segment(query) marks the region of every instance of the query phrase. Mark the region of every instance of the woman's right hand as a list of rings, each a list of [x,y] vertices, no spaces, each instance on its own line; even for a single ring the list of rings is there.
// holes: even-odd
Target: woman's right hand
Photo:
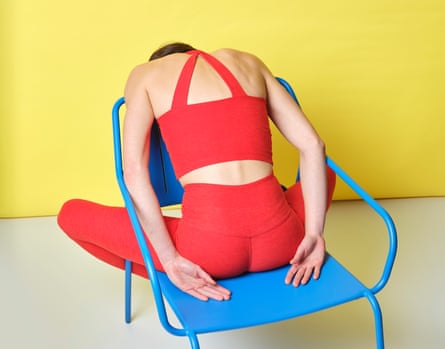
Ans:
[[[201,300],[206,301],[210,299],[221,301],[230,299],[231,293],[230,291],[219,285],[213,280],[209,274],[205,272],[202,268],[194,263],[178,254],[174,259],[166,263],[163,267],[167,275],[174,285],[183,291]]]

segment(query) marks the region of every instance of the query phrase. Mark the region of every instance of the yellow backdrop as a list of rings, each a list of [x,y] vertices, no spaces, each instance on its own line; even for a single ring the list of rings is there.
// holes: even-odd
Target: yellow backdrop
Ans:
[[[110,204],[122,204],[114,178],[110,113],[112,102],[122,94],[127,75],[133,66],[146,60],[150,52],[165,42],[181,40],[208,51],[221,47],[233,47],[254,52],[266,62],[275,74],[289,80],[297,91],[306,112],[326,142],[329,155],[340,164],[376,198],[445,195],[445,169],[442,152],[445,148],[444,119],[445,3],[440,0],[382,0],[366,1],[344,0],[280,0],[265,2],[255,0],[197,1],[171,0],[167,2],[140,0],[79,0],[70,2],[46,0],[3,0],[0,6],[1,45],[0,168],[0,217],[55,215],[62,203],[73,196]],[[278,175],[289,185],[295,174],[296,152],[278,139],[274,151]],[[337,199],[354,198],[353,194],[340,185],[336,194]]]

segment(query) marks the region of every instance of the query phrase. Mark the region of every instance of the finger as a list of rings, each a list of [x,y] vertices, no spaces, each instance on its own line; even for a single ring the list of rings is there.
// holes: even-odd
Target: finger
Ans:
[[[305,274],[305,269],[306,268],[302,267],[298,269],[298,270],[295,274],[293,282],[294,287],[298,287],[301,283],[301,281],[303,277]]]
[[[305,248],[304,248],[300,245],[297,249],[297,250],[293,258],[291,259],[290,264],[299,264],[304,258],[306,252]]]
[[[317,265],[318,266],[315,266],[313,274],[313,278],[316,280],[318,280],[320,276],[321,270],[321,266]]]
[[[301,268],[301,266],[299,265],[293,264],[295,265],[291,265],[285,278],[285,283],[287,284],[291,284],[295,277],[295,276],[297,273]]]
[[[299,264],[303,262],[309,253],[309,252],[311,248],[305,240],[303,240],[301,244],[298,247],[294,256],[291,261],[291,264]]]
[[[193,289],[189,289],[187,292],[192,295],[202,300],[215,299],[213,300],[221,301],[230,299],[230,295],[227,295],[226,292],[222,292],[218,289],[212,285],[207,285],[197,288]]]
[[[198,290],[201,294],[211,299],[213,299],[219,301],[227,300],[230,298],[229,295],[224,292],[222,292],[218,289],[212,286],[205,286]]]
[[[207,273],[201,269],[198,273],[201,278],[206,282],[208,286],[212,288],[224,299],[229,299],[231,294],[231,291],[227,289],[216,283],[216,281]]]
[[[230,298],[231,292],[231,291],[218,284],[214,285],[206,285],[206,287],[205,288],[216,294],[220,295],[225,299],[226,299]]]
[[[303,285],[307,284],[311,277],[313,272],[313,269],[311,268],[307,268],[305,271],[303,276],[301,280],[301,284]]]
[[[295,265],[291,265],[291,266],[288,271],[285,278],[285,282],[288,286],[291,283],[294,276],[297,270],[297,267]]]
[[[188,289],[190,290],[186,290],[185,292],[198,299],[204,301],[208,301],[209,297],[201,293],[194,289]]]
[[[285,278],[285,284],[289,285],[292,281],[293,277],[295,273],[295,267],[293,266],[291,266],[288,271]]]
[[[222,294],[225,298],[230,298],[231,294],[231,291],[225,288],[218,284],[215,286],[214,286],[217,291],[218,289],[218,292]]]

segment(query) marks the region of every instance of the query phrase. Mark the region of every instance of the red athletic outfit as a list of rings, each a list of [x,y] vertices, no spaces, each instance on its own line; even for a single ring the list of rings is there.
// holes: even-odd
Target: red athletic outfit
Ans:
[[[185,186],[181,218],[165,218],[167,228],[178,251],[181,255],[199,265],[212,276],[218,278],[235,276],[250,271],[260,271],[274,268],[287,264],[294,255],[298,246],[304,235],[304,205],[299,182],[284,192],[273,174],[256,181],[242,185],[190,184]],[[211,164],[235,160],[259,160],[272,163],[271,139],[265,99],[247,95],[229,70],[211,55],[198,51],[191,51],[177,84],[171,110],[158,119],[160,127],[178,177],[194,169]],[[82,200],[70,200],[63,206],[58,218],[60,226],[70,237],[95,256],[115,266],[123,268],[125,258],[134,261],[133,272],[146,277],[141,255],[126,212],[125,208],[109,207]],[[197,57],[203,57],[220,75],[232,92],[232,97],[220,100],[187,105],[188,92]],[[328,197],[330,202],[335,184],[335,175],[328,169]],[[162,266],[150,245],[156,268],[162,271]]]
[[[239,160],[261,160],[272,164],[272,148],[266,101],[262,98],[247,95],[230,71],[216,59],[212,56],[200,51],[190,51],[191,57],[186,63],[179,78],[170,110],[157,119],[178,178],[191,170],[207,165],[226,161]],[[219,100],[193,104],[187,104],[189,88],[197,57],[203,57],[216,71],[226,83],[232,93],[232,97]]]

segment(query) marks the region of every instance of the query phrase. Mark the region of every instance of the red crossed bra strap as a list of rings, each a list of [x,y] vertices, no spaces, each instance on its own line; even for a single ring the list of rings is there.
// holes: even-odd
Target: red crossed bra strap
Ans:
[[[242,96],[246,96],[245,92],[237,80],[227,67],[214,57],[202,51],[194,50],[186,52],[191,55],[185,64],[178,80],[172,104],[172,109],[182,106],[187,105],[190,84],[196,63],[198,56],[202,56],[215,70],[225,82],[231,91],[233,97]]]

